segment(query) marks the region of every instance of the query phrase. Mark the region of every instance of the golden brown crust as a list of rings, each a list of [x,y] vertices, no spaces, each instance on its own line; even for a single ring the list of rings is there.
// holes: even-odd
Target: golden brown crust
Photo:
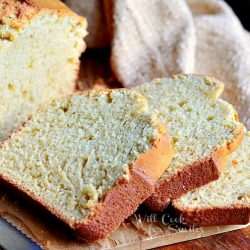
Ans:
[[[74,225],[77,233],[87,241],[95,241],[105,237],[118,227],[121,223],[135,211],[138,207],[154,190],[155,181],[159,178],[169,164],[173,154],[171,142],[167,136],[160,136],[154,143],[152,149],[145,153],[131,166],[130,173],[130,177],[128,181],[119,181],[108,193],[96,212],[86,221],[78,225]]]
[[[25,21],[31,20],[32,18],[40,13],[46,12],[50,13],[55,13],[60,16],[66,16],[68,15],[78,19],[78,21],[82,23],[83,26],[87,27],[87,22],[85,18],[79,16],[72,11],[64,4],[58,0],[21,0],[0,0],[0,24],[7,24],[15,28],[20,28],[24,25]]]
[[[172,200],[178,198],[187,192],[191,191],[219,178],[221,171],[227,164],[230,153],[236,149],[240,144],[243,138],[244,133],[244,129],[243,124],[238,134],[235,137],[233,141],[229,142],[224,146],[215,151],[213,155],[202,160],[200,160],[191,165],[187,166],[182,170],[178,172],[169,178],[162,177],[157,183],[155,188],[155,192],[145,201],[145,205],[152,211],[163,211],[169,204]]]
[[[68,7],[59,0],[25,0],[29,5],[34,7],[36,8],[43,9],[47,9],[54,10],[58,12],[59,11],[72,12]]]
[[[250,209],[249,205],[244,206],[240,206],[222,207],[207,208],[195,209],[186,209],[180,206],[179,207],[177,202],[172,202],[176,213],[183,216],[184,222],[187,226],[214,226],[225,225],[242,224],[246,224],[250,222]]]
[[[117,228],[118,228],[121,223],[134,212],[141,203],[153,192],[154,188],[154,184],[153,180],[146,175],[139,169],[133,168],[130,173],[130,180],[127,182],[118,182],[115,187],[112,188],[105,198],[99,209],[95,213],[89,220],[82,224],[79,224],[76,228],[76,233],[82,238],[87,241],[92,242],[104,238]]]
[[[35,9],[26,2],[25,1],[21,2],[22,1],[6,0],[1,0],[0,3],[1,8],[0,9],[0,16],[1,24],[3,24],[7,22],[12,18],[23,19],[29,19],[36,11]]]

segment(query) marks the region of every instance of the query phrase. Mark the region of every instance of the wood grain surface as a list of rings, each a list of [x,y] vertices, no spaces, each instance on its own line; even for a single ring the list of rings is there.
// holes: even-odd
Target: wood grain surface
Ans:
[[[86,89],[95,87],[96,85],[99,87],[122,87],[115,79],[112,73],[109,62],[109,50],[101,50],[89,50],[83,55],[82,62],[82,68],[79,85],[80,89]],[[158,248],[158,250],[184,250],[188,249],[199,250],[211,250],[215,249],[220,250],[224,249],[233,250],[250,250],[250,226],[247,228],[231,232],[216,235],[204,238],[199,239],[164,247]]]

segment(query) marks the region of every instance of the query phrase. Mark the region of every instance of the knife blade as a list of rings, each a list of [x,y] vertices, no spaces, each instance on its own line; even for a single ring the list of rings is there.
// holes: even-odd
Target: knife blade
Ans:
[[[2,246],[2,248],[8,250],[42,250],[42,248],[35,243],[24,234],[16,228],[10,223],[6,220],[1,217],[0,218],[0,250]]]

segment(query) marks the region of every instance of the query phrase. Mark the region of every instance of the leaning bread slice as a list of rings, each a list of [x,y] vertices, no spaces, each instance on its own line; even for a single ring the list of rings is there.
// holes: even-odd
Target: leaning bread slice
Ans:
[[[86,28],[87,24],[86,19],[75,14],[69,9],[59,0],[0,0],[0,140],[4,140],[17,128],[22,125],[20,124],[41,105],[56,97],[70,93],[74,91],[80,63],[79,58],[85,47],[83,39],[87,35]]]
[[[250,217],[250,133],[248,132],[245,137],[241,146],[230,156],[230,160],[228,166],[223,171],[220,178],[218,180],[196,190],[188,193],[173,202],[173,204],[178,213],[184,214],[184,221],[187,225],[206,226],[222,225],[233,224],[248,224]]]
[[[20,130],[12,135],[10,139],[5,141],[0,150],[0,177],[10,183],[44,206],[51,212],[66,223],[86,240],[93,241],[104,237],[116,228],[127,217],[135,211],[139,204],[143,202],[153,191],[154,183],[164,171],[168,164],[172,155],[171,143],[166,134],[165,128],[160,126],[155,118],[148,114],[145,98],[130,90],[109,90],[105,91],[92,91],[53,101],[49,106],[35,114]]]
[[[158,181],[153,195],[147,199],[146,204],[150,209],[158,211],[165,209],[171,200],[179,197],[185,193],[208,183],[219,178],[221,169],[225,166],[229,155],[239,144],[241,140],[243,132],[243,125],[238,122],[236,113],[232,105],[218,98],[223,90],[223,84],[217,80],[209,77],[194,75],[181,75],[168,79],[156,79],[151,83],[147,83],[136,88],[140,93],[144,95],[149,102],[150,109],[155,112],[160,121],[166,126],[173,139],[175,154],[173,159],[169,167]]]

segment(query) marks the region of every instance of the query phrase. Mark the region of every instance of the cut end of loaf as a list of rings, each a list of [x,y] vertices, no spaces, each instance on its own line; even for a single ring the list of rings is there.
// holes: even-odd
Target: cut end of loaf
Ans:
[[[161,122],[165,125],[173,139],[173,144],[175,153],[170,165],[165,172],[156,185],[156,190],[146,203],[148,207],[154,210],[163,210],[168,204],[171,199],[179,197],[180,195],[209,182],[218,179],[220,172],[224,165],[230,152],[236,149],[240,142],[240,139],[243,132],[243,125],[238,121],[237,114],[232,105],[218,98],[224,87],[223,83],[213,78],[197,75],[178,75],[168,79],[156,79],[151,83],[144,84],[136,88],[149,102],[149,107],[157,116]],[[218,152],[221,152],[218,157]]]
[[[45,3],[37,5],[39,1],[31,1],[35,4],[29,4],[25,2],[10,0],[1,0],[0,5],[1,9],[0,14],[1,18],[0,33],[0,73],[0,140],[4,140],[13,131],[20,126],[27,118],[31,114],[40,106],[54,98],[60,96],[73,92],[77,75],[79,68],[79,58],[85,47],[83,39],[86,35],[86,21],[69,10],[62,10],[61,3],[55,0],[51,1],[48,7]]]
[[[159,130],[157,120],[148,114],[145,98],[130,90],[109,90],[107,91],[92,91],[62,99],[55,100],[45,109],[36,113],[17,133],[12,135],[10,139],[4,142],[0,152],[0,173],[3,179],[10,182],[46,207],[53,213],[74,228],[87,221],[100,209],[106,195],[116,185],[123,183],[125,190],[130,186],[131,172],[131,167],[135,167],[142,173],[141,178],[136,177],[143,185],[133,191],[139,192],[133,203],[128,202],[132,199],[122,202],[129,207],[134,208],[126,211],[124,219],[132,213],[142,201],[146,199],[152,192],[155,175],[150,176],[150,163],[155,162],[158,169],[158,178],[162,174],[170,160],[171,150],[171,144],[163,131]],[[118,226],[122,222],[121,218],[125,213],[121,210],[121,215],[112,225]],[[145,154],[151,161],[139,160]],[[145,191],[140,194],[140,188]],[[154,147],[158,149],[154,153]]]

